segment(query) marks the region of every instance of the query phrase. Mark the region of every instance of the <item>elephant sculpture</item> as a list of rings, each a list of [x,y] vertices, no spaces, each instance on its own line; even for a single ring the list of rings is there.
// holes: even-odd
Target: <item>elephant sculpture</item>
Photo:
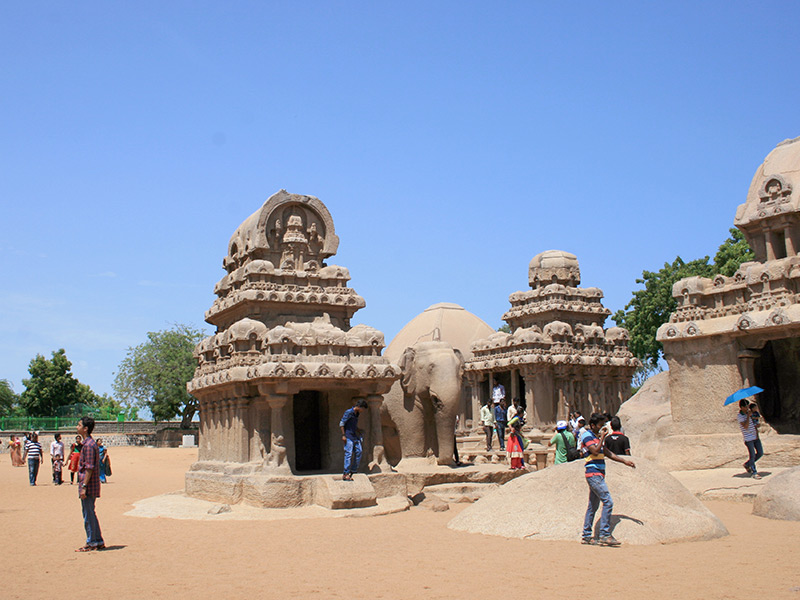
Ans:
[[[393,465],[412,459],[426,459],[433,455],[438,465],[449,465],[453,461],[455,421],[462,395],[462,380],[464,360],[461,352],[445,342],[432,341],[418,343],[406,349],[398,363],[403,375],[384,397],[381,416],[384,445],[388,461]]]

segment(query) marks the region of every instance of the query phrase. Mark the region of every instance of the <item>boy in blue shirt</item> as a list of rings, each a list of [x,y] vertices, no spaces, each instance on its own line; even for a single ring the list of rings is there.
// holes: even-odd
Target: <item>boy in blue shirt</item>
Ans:
[[[363,432],[358,428],[358,419],[360,414],[368,409],[368,404],[363,398],[358,400],[354,407],[346,410],[340,422],[340,426],[342,433],[342,440],[344,443],[344,460],[343,481],[352,481],[352,474],[358,470],[362,454],[362,436]]]

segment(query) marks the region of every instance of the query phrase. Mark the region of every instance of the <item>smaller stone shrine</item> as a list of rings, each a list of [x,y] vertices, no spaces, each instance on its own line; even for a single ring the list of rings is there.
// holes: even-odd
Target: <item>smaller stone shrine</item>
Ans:
[[[519,396],[526,404],[529,424],[539,428],[553,425],[557,419],[565,419],[570,410],[581,410],[583,414],[600,411],[616,412],[620,405],[629,395],[631,376],[640,363],[628,349],[628,331],[619,327],[603,328],[610,311],[602,305],[603,291],[596,287],[580,288],[580,266],[574,254],[553,250],[537,254],[529,264],[529,290],[512,293],[509,298],[511,309],[502,316],[514,333],[498,332],[472,345],[473,358],[466,362],[465,373],[472,383],[472,415],[479,415],[479,405],[487,400],[495,381],[500,381],[505,387],[507,401]]]
[[[186,476],[187,495],[227,503],[243,502],[261,507],[285,507],[316,503],[333,508],[375,505],[377,497],[399,493],[392,486],[381,438],[380,409],[382,398],[400,374],[400,368],[381,356],[384,334],[363,324],[351,327],[350,319],[366,302],[346,285],[351,276],[345,267],[326,264],[325,260],[335,254],[339,243],[329,211],[318,198],[280,191],[240,225],[230,240],[223,266],[227,274],[215,285],[216,298],[205,319],[218,330],[196,346],[198,367],[187,388],[199,400],[200,424],[199,457]],[[360,427],[366,431],[361,471],[385,477],[357,475],[355,481],[345,483],[312,475],[342,473],[343,451],[338,420],[360,397],[367,400],[370,410],[362,415]],[[405,496],[405,484],[401,480],[399,494]]]

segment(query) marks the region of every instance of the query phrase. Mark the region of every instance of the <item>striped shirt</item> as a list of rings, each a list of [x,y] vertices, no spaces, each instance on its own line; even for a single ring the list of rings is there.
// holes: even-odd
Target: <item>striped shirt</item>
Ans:
[[[738,421],[743,434],[744,440],[746,442],[758,439],[758,432],[757,432],[755,420],[751,417],[748,423],[748,415],[741,412],[739,412],[737,416]]]
[[[34,459],[41,460],[42,454],[42,450],[41,446],[39,442],[34,442],[30,440],[25,440],[25,451],[27,455],[28,459]]]
[[[583,450],[585,462],[585,477],[598,476],[605,476],[605,458],[600,440],[596,436],[589,428],[581,435],[581,442]]]

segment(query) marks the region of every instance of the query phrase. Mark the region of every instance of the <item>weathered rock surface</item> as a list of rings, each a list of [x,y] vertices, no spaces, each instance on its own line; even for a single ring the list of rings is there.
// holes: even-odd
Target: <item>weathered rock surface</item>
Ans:
[[[772,519],[800,521],[800,465],[772,477],[755,499],[752,514]]]
[[[579,541],[588,497],[582,460],[528,474],[506,484],[465,509],[448,524],[451,529],[516,538]],[[636,458],[637,468],[632,469],[610,461],[607,467],[607,480],[614,502],[611,533],[623,543],[640,545],[714,539],[729,534],[722,522],[673,477],[653,462]],[[599,508],[596,519],[601,517]]]

